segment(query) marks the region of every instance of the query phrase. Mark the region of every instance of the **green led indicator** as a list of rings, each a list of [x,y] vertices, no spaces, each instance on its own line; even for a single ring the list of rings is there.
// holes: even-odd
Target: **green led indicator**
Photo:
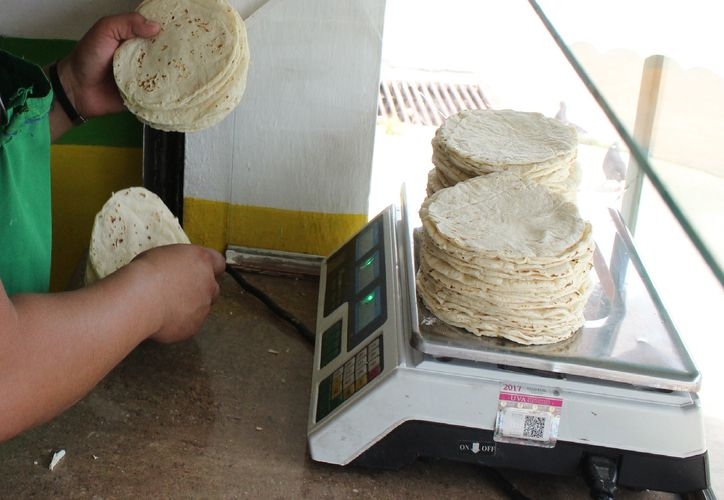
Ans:
[[[375,299],[375,295],[376,295],[374,292],[369,294],[362,299],[362,302],[366,304],[371,302]]]
[[[367,260],[366,259],[362,265],[362,269],[363,268],[369,267],[372,264],[374,263],[375,259],[374,257],[369,257]]]

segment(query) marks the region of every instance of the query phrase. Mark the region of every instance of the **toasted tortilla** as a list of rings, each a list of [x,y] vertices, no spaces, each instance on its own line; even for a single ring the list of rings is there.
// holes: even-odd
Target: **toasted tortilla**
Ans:
[[[557,342],[572,336],[584,323],[583,310],[590,294],[590,278],[594,247],[591,224],[581,218],[576,206],[534,181],[523,179],[510,172],[499,172],[476,177],[436,192],[423,202],[420,212],[423,228],[416,285],[419,296],[430,311],[443,321],[478,335],[502,337],[523,344],[541,344]]]
[[[190,243],[189,239],[181,227],[178,220],[156,194],[142,187],[133,187],[114,193],[95,217],[91,235],[89,253],[86,269],[86,284],[106,277],[129,263],[142,252],[160,246],[178,243]]]
[[[447,118],[437,130],[432,140],[433,153],[432,160],[442,187],[449,187],[459,182],[479,176],[497,172],[511,172],[523,178],[533,180],[562,195],[569,201],[575,202],[580,178],[576,175],[577,155],[577,129],[538,113],[504,110],[479,109],[462,111]],[[428,192],[435,192],[436,186],[428,182]]]
[[[245,26],[238,12],[225,0],[146,0],[136,9],[144,16],[161,24],[162,31],[152,39],[135,38],[124,42],[115,53],[113,65],[115,79],[126,107],[143,122],[160,130],[190,132],[207,128],[219,122],[238,105],[245,90],[250,57]]]

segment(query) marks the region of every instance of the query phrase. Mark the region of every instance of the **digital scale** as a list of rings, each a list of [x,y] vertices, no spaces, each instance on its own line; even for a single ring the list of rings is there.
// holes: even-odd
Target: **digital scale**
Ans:
[[[392,204],[322,262],[321,270],[308,435],[309,452],[315,461],[396,469],[421,457],[439,458],[497,467],[567,475],[583,474],[594,488],[614,486],[685,493],[706,490],[709,486],[707,453],[699,398],[700,376],[647,277],[627,231],[616,211],[609,214],[614,237],[609,264],[599,248],[595,253],[594,290],[585,311],[586,321],[583,329],[564,342],[542,346],[525,346],[501,339],[478,337],[446,324],[431,314],[417,297],[415,289],[415,236],[404,199],[400,208]]]

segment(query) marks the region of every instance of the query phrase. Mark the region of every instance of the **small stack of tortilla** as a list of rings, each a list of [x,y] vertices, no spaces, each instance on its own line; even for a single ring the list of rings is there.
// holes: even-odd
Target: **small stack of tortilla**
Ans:
[[[432,161],[435,166],[428,174],[427,195],[471,178],[496,172],[509,171],[520,177],[538,182],[554,192],[562,195],[569,201],[575,202],[580,178],[577,163],[577,133],[575,128],[555,119],[546,117],[540,113],[505,110],[478,109],[462,111],[450,117],[438,128],[432,141],[433,151]]]
[[[580,217],[577,207],[533,181],[522,179],[509,171],[476,177],[435,193],[423,202],[420,212],[423,228],[417,284],[418,295],[433,314],[445,322],[480,336],[502,337],[522,344],[548,344],[569,338],[584,324],[583,310],[590,293],[589,273],[592,267],[594,245],[591,225]]]
[[[105,277],[131,262],[139,254],[154,247],[178,243],[191,243],[176,218],[161,199],[154,193],[142,187],[132,187],[113,194],[97,214],[94,221],[85,273],[85,283],[89,284]]]
[[[134,38],[120,45],[114,56],[113,67],[115,79],[126,107],[141,121],[156,129],[167,131],[190,132],[201,130],[216,124],[229,114],[239,103],[245,90],[247,73],[250,58],[245,25],[238,12],[225,0],[145,0],[135,9],[147,18],[159,23],[163,29],[152,39]]]

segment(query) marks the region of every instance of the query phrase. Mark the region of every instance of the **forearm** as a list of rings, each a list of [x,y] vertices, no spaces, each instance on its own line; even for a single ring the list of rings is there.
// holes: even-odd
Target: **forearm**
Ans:
[[[58,90],[54,90],[54,97],[49,116],[51,140],[55,141],[76,125],[71,119],[59,101],[60,96]],[[76,100],[75,89],[71,82],[67,61],[64,59],[57,62],[57,71],[58,81],[54,86],[62,85],[62,91],[66,94],[71,106],[76,107]],[[47,66],[42,69],[50,80],[50,66]]]
[[[92,388],[137,345],[160,328],[161,318],[154,300],[158,288],[163,285],[140,262],[128,267],[93,286],[76,291],[59,294],[15,296],[14,301],[13,327],[5,331],[0,358],[0,442],[26,429],[48,420],[78,401]]]

